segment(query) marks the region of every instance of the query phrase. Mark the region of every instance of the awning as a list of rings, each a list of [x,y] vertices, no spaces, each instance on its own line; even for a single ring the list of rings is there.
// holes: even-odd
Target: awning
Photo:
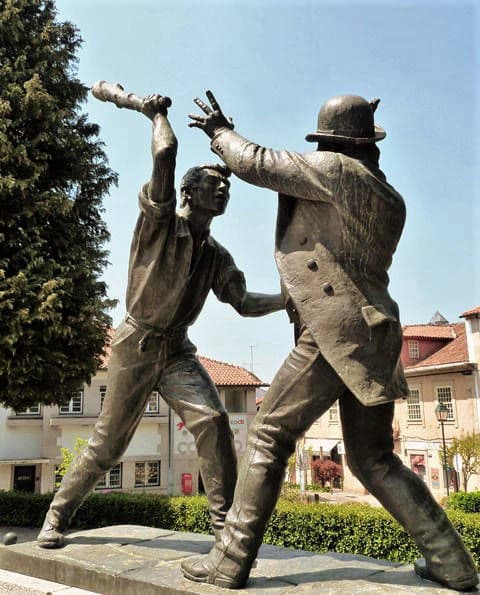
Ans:
[[[317,438],[305,438],[304,450],[312,449],[313,452],[318,452],[329,453],[340,441],[339,439]]]
[[[28,465],[39,464],[50,463],[50,459],[44,458],[39,458],[37,459],[18,459],[0,460],[0,465]]]

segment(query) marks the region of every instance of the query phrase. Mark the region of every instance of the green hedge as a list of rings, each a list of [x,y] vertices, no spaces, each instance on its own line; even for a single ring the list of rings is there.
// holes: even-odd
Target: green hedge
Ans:
[[[453,510],[457,510],[470,513],[476,513],[480,512],[480,491],[473,492],[459,492],[451,494],[448,499],[447,505],[449,509]]]
[[[280,500],[267,528],[264,542],[279,546],[321,552],[332,551],[357,554],[404,563],[413,562],[420,554],[411,539],[388,513],[382,509],[360,504],[304,504]],[[117,524],[137,524],[187,532],[210,533],[211,529],[206,498],[197,496],[189,497],[170,497],[148,494],[109,493],[91,495],[74,518],[73,527],[85,529]],[[0,491],[0,526],[41,526],[52,496]],[[474,557],[476,564],[480,564],[480,515],[450,510],[448,515]]]
[[[285,547],[320,552],[332,551],[357,554],[398,562],[413,562],[420,554],[411,538],[389,514],[383,509],[363,504],[302,504],[280,500],[267,528],[264,542]],[[448,516],[474,557],[476,563],[480,566],[480,516],[454,511],[448,511]]]
[[[88,497],[75,516],[72,524],[73,528],[83,529],[94,528],[116,524],[137,524],[176,530],[203,533],[211,532],[210,520],[206,498],[201,496],[183,497],[171,497],[154,494],[133,494],[113,492],[109,493],[94,493]],[[0,526],[27,526],[40,527],[54,494],[29,494],[24,492],[0,491]]]

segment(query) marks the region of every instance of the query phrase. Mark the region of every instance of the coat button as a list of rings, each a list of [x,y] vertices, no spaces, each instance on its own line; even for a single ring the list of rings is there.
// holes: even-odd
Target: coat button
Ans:
[[[311,259],[306,262],[307,266],[311,271],[315,271],[318,270],[318,266],[316,261],[313,259]]]
[[[305,245],[307,243],[308,239],[306,236],[304,236],[299,240],[299,244],[301,245]]]
[[[334,293],[333,287],[328,283],[324,283],[322,287],[323,290],[327,295],[332,296]]]

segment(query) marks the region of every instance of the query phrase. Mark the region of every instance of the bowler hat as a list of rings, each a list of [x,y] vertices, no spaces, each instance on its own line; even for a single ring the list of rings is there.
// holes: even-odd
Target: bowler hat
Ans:
[[[370,144],[384,139],[386,135],[384,129],[374,124],[374,113],[380,100],[376,98],[370,102],[359,96],[353,95],[344,95],[331,98],[321,106],[318,116],[317,132],[306,135],[306,140],[310,142],[327,141],[337,143]]]

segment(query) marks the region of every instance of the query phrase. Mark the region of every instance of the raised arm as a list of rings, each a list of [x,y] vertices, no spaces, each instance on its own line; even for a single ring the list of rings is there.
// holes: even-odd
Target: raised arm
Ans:
[[[169,201],[172,198],[174,190],[174,181],[177,147],[177,140],[168,119],[165,103],[161,101],[162,96],[158,95],[149,95],[145,100],[143,104],[142,111],[152,122],[152,141],[151,145],[153,164],[152,176],[150,181],[149,196],[151,201],[158,203]]]
[[[332,165],[329,161],[337,159],[333,154],[317,152],[306,154],[284,150],[280,151],[264,148],[242,137],[234,131],[231,119],[226,118],[212,93],[208,90],[206,94],[212,108],[197,97],[194,101],[206,115],[190,114],[190,126],[200,128],[212,139],[211,148],[239,178],[249,183],[287,195],[309,200],[330,202],[334,200],[336,179],[325,172],[331,172]]]

